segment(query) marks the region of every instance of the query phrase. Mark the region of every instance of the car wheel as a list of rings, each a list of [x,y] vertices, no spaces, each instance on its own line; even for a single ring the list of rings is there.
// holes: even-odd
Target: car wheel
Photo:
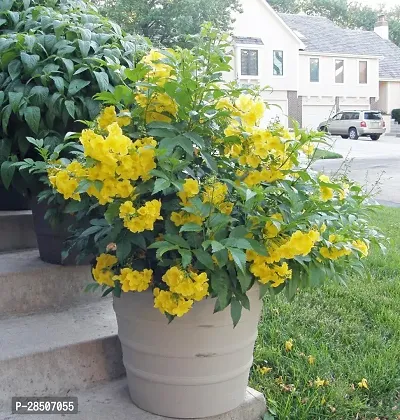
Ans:
[[[340,136],[344,139],[348,139],[349,137],[349,135],[342,135]]]
[[[380,138],[380,135],[371,135],[371,140],[376,141]]]
[[[358,133],[356,128],[353,127],[349,129],[349,138],[352,140],[357,140],[359,137]]]

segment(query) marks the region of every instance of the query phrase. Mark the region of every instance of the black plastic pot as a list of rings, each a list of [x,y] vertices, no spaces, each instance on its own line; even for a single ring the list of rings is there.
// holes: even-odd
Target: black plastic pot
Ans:
[[[28,199],[15,190],[11,188],[9,190],[5,189],[3,185],[0,185],[0,211],[11,211],[26,210],[30,209],[30,204]]]
[[[71,215],[65,215],[62,222],[56,226],[52,227],[48,220],[45,219],[45,215],[49,207],[45,202],[38,203],[36,198],[32,198],[31,205],[33,216],[34,228],[36,233],[40,257],[44,261],[52,264],[63,265],[77,265],[76,258],[78,255],[78,251],[72,250],[66,259],[62,261],[62,253],[65,248],[65,243],[71,234],[68,230],[69,226],[73,225],[75,220]],[[82,263],[83,265],[86,261]]]

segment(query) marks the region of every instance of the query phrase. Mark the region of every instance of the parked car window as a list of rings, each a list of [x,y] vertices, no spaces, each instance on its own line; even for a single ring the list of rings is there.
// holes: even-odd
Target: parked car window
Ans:
[[[364,115],[364,119],[369,120],[381,120],[382,118],[382,116],[380,112],[365,112]]]
[[[357,111],[355,114],[354,112],[351,119],[355,120],[359,120],[360,119],[360,115]]]
[[[335,83],[344,83],[344,60],[335,60]]]
[[[310,82],[319,82],[319,58],[310,58]]]
[[[283,76],[283,51],[279,50],[274,50],[273,53],[273,75],[278,76]]]
[[[350,120],[354,118],[352,118],[354,114],[355,113],[350,112],[344,112],[343,115],[342,120]]]
[[[340,120],[342,119],[342,115],[344,114],[340,113],[338,114],[337,114],[331,119],[333,120],[337,120],[335,121]]]
[[[359,83],[362,84],[367,84],[368,80],[368,62],[366,61],[359,61]]]
[[[257,76],[259,75],[258,66],[258,50],[245,49],[241,49],[241,75],[246,76]]]

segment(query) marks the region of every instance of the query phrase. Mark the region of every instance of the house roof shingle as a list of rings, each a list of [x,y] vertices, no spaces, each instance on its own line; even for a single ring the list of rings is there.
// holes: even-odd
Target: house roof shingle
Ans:
[[[372,31],[345,29],[338,26],[325,17],[304,15],[284,14],[279,14],[283,20],[303,42],[306,46],[305,51],[325,53],[376,56],[382,57],[380,61],[380,77],[386,79],[400,79],[400,48],[390,41],[382,39],[379,35]]]
[[[261,38],[247,37],[242,37],[234,36],[233,38],[236,44],[240,44],[257,45],[264,45],[264,44]]]

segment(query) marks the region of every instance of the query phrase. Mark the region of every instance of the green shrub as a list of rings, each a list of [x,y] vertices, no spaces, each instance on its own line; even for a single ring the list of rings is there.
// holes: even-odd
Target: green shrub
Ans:
[[[391,115],[392,119],[393,119],[400,124],[400,109],[393,109]]]
[[[19,179],[12,163],[25,158],[37,158],[31,144],[25,139],[29,136],[44,139],[45,145],[52,149],[62,142],[67,132],[80,130],[80,124],[75,120],[92,120],[99,114],[99,104],[92,98],[95,94],[104,91],[113,91],[115,86],[122,83],[119,71],[122,66],[130,68],[134,67],[137,56],[147,45],[143,39],[139,37],[125,35],[118,25],[105,19],[91,6],[80,0],[1,0],[0,5],[0,158],[2,183],[8,188],[12,181],[17,188],[28,187],[32,179],[22,171],[23,179]]]

